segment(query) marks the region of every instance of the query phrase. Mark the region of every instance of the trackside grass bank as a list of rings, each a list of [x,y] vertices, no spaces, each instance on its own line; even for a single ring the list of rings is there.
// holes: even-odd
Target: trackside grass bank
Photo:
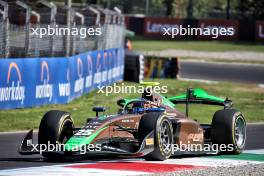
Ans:
[[[25,130],[33,128],[38,128],[41,118],[47,111],[56,109],[71,112],[76,127],[77,126],[83,125],[88,117],[94,117],[95,113],[92,111],[92,107],[97,106],[104,106],[108,108],[107,114],[112,114],[117,112],[119,108],[116,104],[116,100],[123,98],[130,98],[139,97],[139,94],[111,94],[107,95],[94,91],[89,94],[83,96],[73,101],[66,105],[50,105],[39,107],[23,109],[5,110],[0,110],[0,131],[6,131]],[[168,86],[168,90],[167,97],[178,95],[185,92],[187,87],[200,88],[205,89],[210,94],[222,97],[228,97],[233,100],[236,108],[242,111],[245,115],[247,122],[264,122],[264,88],[260,88],[254,84],[226,83],[210,84],[195,82],[173,80],[171,79],[167,79],[165,80],[154,80],[159,82],[163,85]],[[202,123],[210,123],[214,112],[222,107],[202,105],[191,105],[189,116],[195,119]],[[185,105],[177,105],[176,107],[185,113]],[[137,84],[125,82],[125,85],[135,85]]]

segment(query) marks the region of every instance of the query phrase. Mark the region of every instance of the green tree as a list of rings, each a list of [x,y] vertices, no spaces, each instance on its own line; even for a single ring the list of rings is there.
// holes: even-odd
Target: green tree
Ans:
[[[173,16],[176,17],[181,18],[185,18],[186,16],[186,10],[188,2],[188,0],[174,0],[173,5],[173,10],[174,8],[173,12]]]
[[[238,17],[241,18],[246,18],[250,17],[256,19],[264,19],[264,1],[262,0],[238,0],[238,4],[236,8],[238,13]]]

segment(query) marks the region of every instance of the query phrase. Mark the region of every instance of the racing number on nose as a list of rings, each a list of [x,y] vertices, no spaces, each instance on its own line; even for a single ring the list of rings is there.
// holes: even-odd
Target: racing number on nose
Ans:
[[[88,136],[92,134],[94,130],[90,129],[82,129],[78,131],[75,135]]]

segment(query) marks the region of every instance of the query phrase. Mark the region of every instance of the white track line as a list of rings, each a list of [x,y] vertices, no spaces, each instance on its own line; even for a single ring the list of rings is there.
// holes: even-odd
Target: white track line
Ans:
[[[0,132],[0,135],[11,134],[25,134],[29,132],[31,130],[17,130],[19,131],[14,131]],[[38,132],[38,129],[34,129],[33,132],[36,133]]]
[[[247,150],[243,151],[243,153],[247,153],[256,154],[264,154],[264,149],[258,149],[254,150]]]
[[[204,83],[211,84],[217,84],[220,82],[216,81],[209,80],[197,79],[183,78],[179,78],[179,80],[186,81],[191,81]]]
[[[14,170],[10,170],[0,171],[0,175],[11,176],[29,176],[27,175],[34,176],[48,176],[46,175],[53,176],[91,176],[89,175],[98,176],[111,176],[118,175],[122,176],[131,175],[143,175],[150,174],[145,172],[126,171],[114,170],[94,169],[84,169],[86,168],[78,169],[68,168],[64,167],[54,166],[50,166],[48,167],[35,167],[28,169]]]
[[[258,84],[258,87],[263,88],[264,88],[264,84]]]
[[[212,64],[225,65],[231,65],[229,64],[233,65],[242,66],[240,65],[245,66],[251,66],[264,67],[264,64],[258,63],[246,63],[242,61],[244,60],[240,61],[232,60],[226,62],[224,61],[218,60],[212,61],[204,59],[181,59],[180,62],[189,62],[204,63]]]

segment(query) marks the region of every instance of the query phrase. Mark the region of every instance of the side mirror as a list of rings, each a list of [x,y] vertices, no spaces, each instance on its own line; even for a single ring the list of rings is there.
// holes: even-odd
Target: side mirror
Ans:
[[[187,88],[186,99],[186,115],[188,118],[189,114],[189,101],[188,103],[189,99],[194,98],[194,92],[193,88]]]
[[[231,100],[227,98],[226,98],[224,102],[224,107],[225,109],[230,108],[232,108],[233,104],[232,100]]]
[[[189,99],[194,98],[194,89],[192,88],[188,88],[187,91],[187,97],[185,98]]]
[[[92,111],[93,110],[95,113],[96,111],[96,117],[98,117],[99,112],[105,112],[106,110],[106,108],[104,107],[93,107]]]

